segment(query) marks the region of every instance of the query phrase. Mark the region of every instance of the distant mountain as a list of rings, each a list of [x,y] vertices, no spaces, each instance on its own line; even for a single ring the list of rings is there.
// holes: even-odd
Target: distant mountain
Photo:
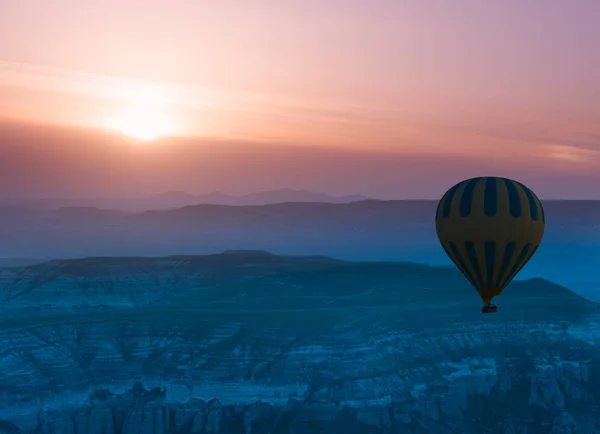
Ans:
[[[90,207],[119,210],[130,212],[136,212],[148,210],[162,210],[180,208],[186,206],[206,204],[241,206],[246,205],[260,205],[289,202],[316,202],[345,203],[369,199],[361,195],[351,195],[338,197],[306,190],[278,189],[237,196],[230,195],[220,192],[216,192],[200,195],[191,194],[181,191],[170,191],[151,196],[126,198],[94,198],[80,199],[56,198],[33,200],[8,200],[0,201],[0,206],[15,206],[39,209],[49,209]]]
[[[280,256],[262,252],[240,250],[205,256],[135,257],[93,257],[75,260],[57,260],[18,268],[0,269],[0,385],[0,427],[7,433],[107,432],[228,434],[233,433],[361,434],[414,433],[598,433],[600,397],[599,306],[544,278],[513,282],[498,299],[499,313],[484,316],[477,294],[456,270],[411,263],[387,262],[347,262],[329,258]]]
[[[87,206],[73,206],[52,210],[43,210],[21,207],[0,208],[0,257],[14,258],[78,257],[88,255],[140,255],[201,254],[240,249],[263,249],[286,254],[320,254],[349,259],[388,260],[412,260],[447,264],[448,259],[438,244],[433,223],[437,201],[388,201],[366,200],[346,203],[304,202],[238,206],[206,204],[171,209],[130,213]],[[593,268],[591,264],[600,264],[600,232],[597,227],[600,220],[600,202],[558,201],[544,201],[547,218],[547,227],[542,246],[524,271],[545,269],[550,263],[554,280],[558,275],[586,280]],[[165,194],[171,198],[181,196],[177,191]]]

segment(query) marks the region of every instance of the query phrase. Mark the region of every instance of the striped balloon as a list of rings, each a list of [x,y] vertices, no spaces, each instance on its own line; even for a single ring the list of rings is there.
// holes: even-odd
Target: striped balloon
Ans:
[[[545,224],[545,216],[541,202],[531,190],[519,182],[509,179],[497,177],[478,177],[463,181],[450,188],[440,200],[436,213],[436,228],[438,237],[446,253],[479,293],[484,303],[488,306],[495,295],[499,295],[534,254],[542,240]]]

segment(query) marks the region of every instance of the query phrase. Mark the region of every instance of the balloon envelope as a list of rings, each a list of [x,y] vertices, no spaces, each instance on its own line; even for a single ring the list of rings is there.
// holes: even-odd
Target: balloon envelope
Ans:
[[[436,215],[436,231],[443,248],[449,257],[476,289],[484,302],[488,305],[494,296],[499,295],[536,251],[542,240],[545,226],[545,216],[541,202],[531,190],[519,182],[510,179],[497,177],[478,177],[463,181],[450,188],[443,196],[438,205]]]

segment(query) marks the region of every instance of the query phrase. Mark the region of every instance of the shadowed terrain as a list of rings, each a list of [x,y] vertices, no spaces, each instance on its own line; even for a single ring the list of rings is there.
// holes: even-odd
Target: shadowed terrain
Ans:
[[[115,257],[62,260],[2,269],[0,291],[3,302],[0,326],[0,413],[8,431],[67,432],[277,433],[508,432],[593,432],[600,426],[593,409],[599,407],[600,355],[596,347],[598,305],[542,278],[513,282],[497,300],[499,313],[482,316],[478,296],[455,269],[400,262],[350,262],[321,257],[285,257],[261,251],[229,251],[219,255],[121,258]]]

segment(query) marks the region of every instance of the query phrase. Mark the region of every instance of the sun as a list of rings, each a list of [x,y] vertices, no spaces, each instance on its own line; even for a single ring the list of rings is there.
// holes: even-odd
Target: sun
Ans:
[[[139,106],[132,106],[123,110],[116,116],[108,121],[108,128],[131,138],[142,141],[149,141],[173,134],[174,130],[173,124],[169,117],[161,109]]]
[[[122,109],[104,123],[107,128],[130,138],[141,141],[152,141],[165,136],[174,135],[176,129],[172,120],[165,110],[171,97],[168,88],[151,83],[133,82],[119,91],[119,99]]]

